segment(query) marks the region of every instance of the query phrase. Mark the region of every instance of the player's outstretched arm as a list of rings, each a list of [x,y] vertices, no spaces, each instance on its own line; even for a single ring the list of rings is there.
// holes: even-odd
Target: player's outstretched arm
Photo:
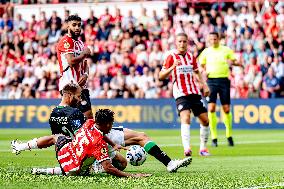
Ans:
[[[113,166],[109,160],[106,160],[102,162],[101,163],[103,167],[106,172],[107,173],[115,176],[122,177],[135,177],[133,178],[146,177],[151,176],[151,174],[141,174],[143,173],[135,174],[130,174],[119,170]]]

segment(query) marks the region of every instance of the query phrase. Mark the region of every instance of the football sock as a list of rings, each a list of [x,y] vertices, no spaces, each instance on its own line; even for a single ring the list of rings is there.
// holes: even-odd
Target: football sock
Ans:
[[[217,119],[216,112],[208,112],[209,125],[210,127],[212,141],[214,139],[217,139]]]
[[[25,150],[37,149],[38,148],[37,143],[37,138],[33,138],[35,139],[29,141],[25,143],[19,143],[17,147],[18,149],[22,151]]]
[[[232,113],[230,112],[226,114],[225,112],[223,115],[223,122],[226,127],[226,136],[227,138],[232,136]]]
[[[59,167],[55,167],[53,168],[48,168],[38,169],[38,173],[39,172],[43,174],[52,175],[61,175],[62,173],[61,168]]]
[[[168,164],[171,160],[171,158],[164,152],[159,148],[155,142],[151,141],[150,141],[148,142],[144,145],[144,147],[145,151],[149,154],[155,157],[158,161],[162,162],[166,167]]]
[[[209,126],[204,126],[200,124],[200,150],[206,149],[206,145],[208,141],[209,135]]]
[[[181,133],[182,143],[185,151],[186,150],[190,149],[190,124],[181,124]]]

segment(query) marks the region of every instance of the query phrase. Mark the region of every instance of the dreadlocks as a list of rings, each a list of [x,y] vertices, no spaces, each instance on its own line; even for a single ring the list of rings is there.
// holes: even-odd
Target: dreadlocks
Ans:
[[[113,123],[114,121],[114,112],[112,110],[108,109],[100,109],[96,112],[95,116],[95,120],[96,124],[100,125],[104,125],[109,123]]]

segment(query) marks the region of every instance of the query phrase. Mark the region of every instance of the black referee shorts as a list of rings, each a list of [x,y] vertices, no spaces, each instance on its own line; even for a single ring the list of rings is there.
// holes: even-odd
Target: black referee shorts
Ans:
[[[227,78],[208,78],[207,83],[210,90],[209,103],[216,103],[217,99],[217,95],[219,95],[220,99],[222,105],[229,105],[231,104],[230,97],[230,80]]]
[[[176,105],[178,112],[179,116],[180,114],[180,112],[184,110],[189,110],[193,112],[194,116],[198,116],[203,113],[206,113],[207,111],[207,109],[205,103],[204,103],[202,98],[201,95],[194,94],[190,94],[190,95],[180,97],[176,99]]]
[[[77,108],[83,113],[87,112],[87,111],[91,110],[91,103],[89,91],[88,89],[83,89],[81,92],[81,103]]]

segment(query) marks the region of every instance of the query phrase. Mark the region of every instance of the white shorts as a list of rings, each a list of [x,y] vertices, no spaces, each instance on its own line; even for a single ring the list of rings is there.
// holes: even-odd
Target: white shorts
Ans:
[[[123,146],[125,146],[124,136],[123,127],[124,126],[121,126],[117,127],[113,127],[111,130],[106,136],[116,144]],[[108,144],[109,156],[110,158],[114,158],[116,154],[116,151],[109,145]]]

